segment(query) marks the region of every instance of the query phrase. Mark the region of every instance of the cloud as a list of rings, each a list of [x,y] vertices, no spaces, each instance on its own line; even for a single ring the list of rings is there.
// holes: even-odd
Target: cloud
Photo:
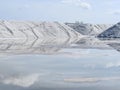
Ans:
[[[118,11],[114,11],[113,14],[116,15],[120,15],[120,10],[116,10]]]
[[[92,8],[91,7],[91,5],[90,4],[85,2],[81,2],[80,6],[83,8],[88,9]]]
[[[112,11],[108,12],[108,14],[115,15],[120,15],[120,10],[116,10],[114,11],[110,12]]]
[[[39,78],[39,74],[33,74],[31,75],[23,76],[11,77],[5,78],[1,80],[0,81],[1,83],[5,84],[9,84],[23,87],[29,87],[35,83],[38,79]]]
[[[65,4],[68,4],[80,7],[84,9],[91,9],[91,7],[92,7],[90,3],[80,0],[62,0],[61,2]]]

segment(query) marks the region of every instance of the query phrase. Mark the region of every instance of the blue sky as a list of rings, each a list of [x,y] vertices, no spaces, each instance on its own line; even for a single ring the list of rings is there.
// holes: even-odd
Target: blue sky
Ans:
[[[24,20],[41,21],[54,21],[67,22],[82,21],[88,23],[116,23],[120,21],[120,0],[0,0],[0,19],[5,20]]]

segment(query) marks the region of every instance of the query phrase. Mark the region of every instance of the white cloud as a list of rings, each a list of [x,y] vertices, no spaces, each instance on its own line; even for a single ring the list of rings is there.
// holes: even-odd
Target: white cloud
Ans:
[[[114,10],[116,11],[111,11],[106,14],[116,15],[120,15],[120,10]]]
[[[90,4],[85,2],[81,2],[80,6],[83,8],[88,9],[92,8],[91,7],[91,5]]]
[[[91,7],[91,4],[81,0],[62,0],[61,2],[65,4],[68,4],[78,6],[84,9],[91,9],[92,5]]]
[[[120,10],[116,10],[118,11],[114,11],[113,14],[116,15],[120,15]]]

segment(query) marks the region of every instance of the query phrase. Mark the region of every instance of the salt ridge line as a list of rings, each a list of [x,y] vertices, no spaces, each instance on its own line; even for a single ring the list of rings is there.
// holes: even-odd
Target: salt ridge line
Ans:
[[[0,21],[0,38],[28,38],[26,39],[31,38],[37,39],[40,38],[57,38],[66,39],[70,38],[74,39],[75,38],[82,37],[82,35],[75,31],[71,28],[68,26],[67,25],[56,22],[39,22],[23,21]]]
[[[120,38],[120,23],[118,23],[116,24],[110,28],[98,35],[98,38]]]

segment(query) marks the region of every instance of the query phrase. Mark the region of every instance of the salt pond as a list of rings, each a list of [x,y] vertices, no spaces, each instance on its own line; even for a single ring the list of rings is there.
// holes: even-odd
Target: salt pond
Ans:
[[[61,43],[55,42],[50,44],[50,42],[45,43],[36,40],[37,41],[30,41],[24,42],[22,39],[22,42],[17,40],[7,41],[5,40],[1,41],[0,48],[0,80],[0,90],[120,90],[120,59],[119,44],[108,44],[99,42],[95,42],[95,40],[89,40],[83,39],[78,42],[67,42],[65,41]]]

